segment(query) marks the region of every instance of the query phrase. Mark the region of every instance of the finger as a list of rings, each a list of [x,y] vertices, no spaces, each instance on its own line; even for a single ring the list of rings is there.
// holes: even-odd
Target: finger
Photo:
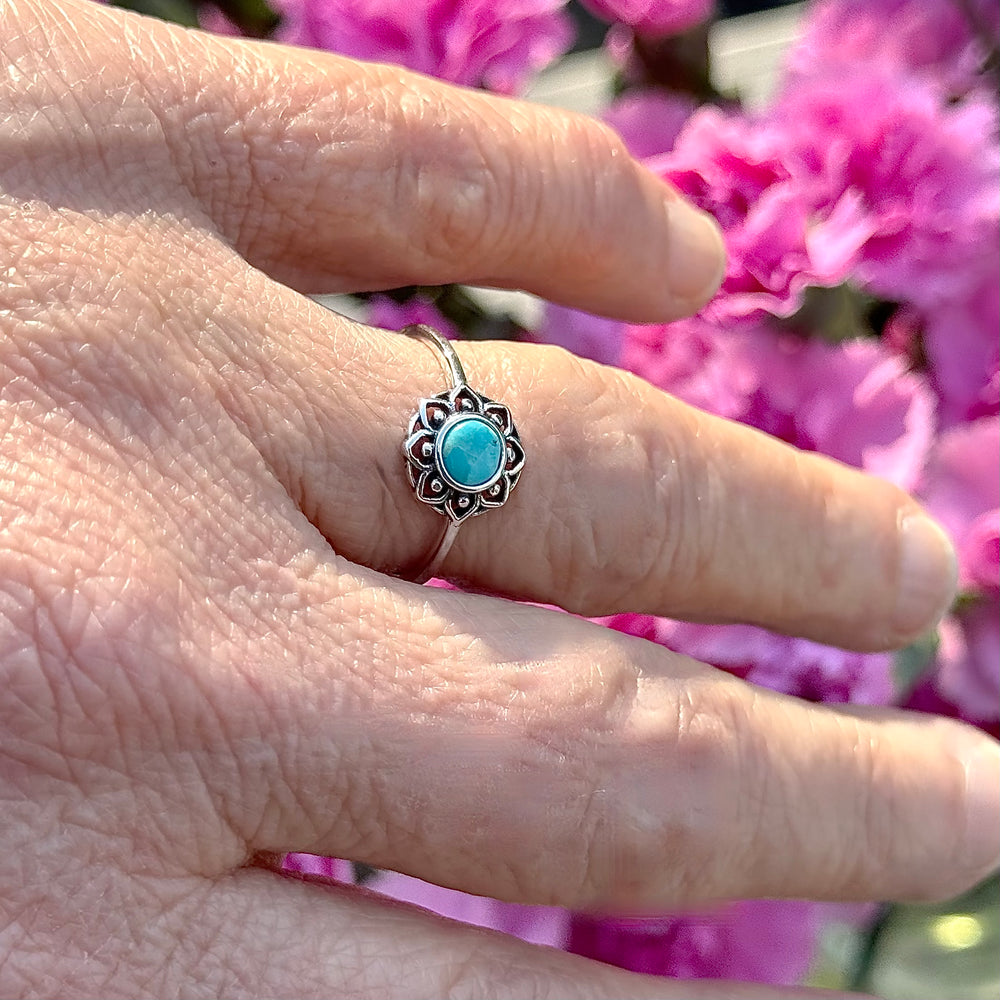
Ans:
[[[955,569],[951,545],[913,500],[896,488],[814,454],[806,454],[751,429],[695,411],[630,375],[577,359],[561,350],[530,345],[469,343],[458,346],[472,387],[510,407],[528,458],[506,506],[464,522],[442,573],[482,588],[598,616],[618,611],[644,611],[684,618],[746,621],[852,648],[883,648],[904,643],[934,623],[951,599]],[[434,350],[424,343],[347,323],[259,277],[251,286],[254,313],[235,300],[217,321],[228,326],[229,354],[216,354],[217,381],[286,488],[342,555],[375,568],[397,573],[420,564],[438,543],[445,519],[414,497],[399,452],[417,401],[450,386]],[[253,325],[269,330],[267,341],[247,340]]]
[[[220,997],[239,995],[307,1000],[349,996],[361,1000],[435,1000],[442,997],[523,1000],[563,997],[599,1000],[695,1000],[722,995],[738,1000],[792,1000],[799,997],[835,997],[830,993],[734,983],[680,981],[631,973],[551,948],[536,946],[495,932],[467,926],[349,887],[249,868],[215,880],[189,879],[159,891],[161,908],[147,926],[128,928],[129,949],[105,939],[90,959],[91,979],[97,979],[95,967],[106,976],[102,989],[75,995]],[[65,962],[65,955],[54,955],[57,968]]]
[[[921,898],[951,895],[973,883],[1000,862],[1000,752],[992,739],[952,721],[900,714],[848,715],[755,688],[656,646],[556,612],[400,582],[384,591],[373,573],[337,574],[321,565],[303,587],[293,629],[270,621],[254,632],[270,634],[283,651],[279,659],[265,648],[245,681],[257,707],[241,705],[239,691],[227,692],[226,716],[250,729],[234,743],[265,764],[248,799],[246,785],[226,792],[225,816],[238,815],[250,851],[328,854],[404,872],[434,883],[504,900],[571,907],[660,909],[724,898]],[[269,748],[274,763],[252,749],[256,741]]]
[[[143,90],[176,177],[223,234],[251,263],[301,290],[323,292],[463,281],[524,288],[558,301],[638,320],[666,319],[694,311],[713,294],[723,274],[723,245],[715,224],[633,160],[611,129],[582,116],[457,88],[392,67],[366,65],[319,52],[197,35],[110,9],[81,12],[94,26],[86,46],[89,69],[78,82],[97,91],[106,119],[88,125],[98,134],[119,135],[123,121],[135,126],[134,80],[149,81]],[[66,35],[61,9],[41,12],[45,37]],[[129,98],[121,109],[108,109],[107,93],[120,91]],[[123,34],[131,61],[121,59]]]

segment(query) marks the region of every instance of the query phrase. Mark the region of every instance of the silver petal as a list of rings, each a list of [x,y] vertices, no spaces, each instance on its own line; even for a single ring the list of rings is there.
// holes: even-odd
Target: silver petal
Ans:
[[[417,498],[423,502],[434,505],[440,504],[447,498],[449,489],[436,471],[431,470],[421,473],[415,488]]]
[[[494,508],[502,506],[508,498],[511,486],[511,482],[505,474],[493,486],[479,494],[480,500],[483,506],[487,508]]]
[[[421,399],[418,410],[419,421],[424,427],[435,432],[454,411],[446,393],[429,399]]]
[[[459,524],[483,510],[478,496],[454,491],[447,499],[445,503],[445,509],[448,515],[455,523]]]
[[[505,436],[510,434],[513,430],[513,423],[510,411],[504,404],[493,401],[488,401],[483,407],[483,415],[491,419],[499,428]]]
[[[483,413],[484,398],[467,385],[460,385],[449,392],[448,397],[455,413],[461,412],[479,414]]]
[[[430,470],[433,466],[435,432],[427,429],[423,428],[408,436],[404,444],[404,453],[408,462],[423,470]]]
[[[518,438],[515,433],[507,437],[505,442],[506,450],[506,454],[505,473],[511,476],[515,476],[519,474],[523,468],[525,460],[525,455],[524,450]]]

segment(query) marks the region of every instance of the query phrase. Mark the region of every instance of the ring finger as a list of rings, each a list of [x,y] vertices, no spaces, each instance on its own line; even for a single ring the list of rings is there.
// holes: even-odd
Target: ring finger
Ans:
[[[954,569],[950,544],[914,501],[897,488],[814,454],[803,453],[756,431],[694,410],[627,374],[534,345],[468,343],[457,346],[472,387],[510,407],[528,458],[506,506],[465,521],[441,573],[478,587],[598,616],[628,609],[702,620],[746,621],[855,648],[880,648],[904,642],[931,624],[950,600]],[[236,365],[221,356],[214,367],[227,373],[216,389],[242,419],[276,475],[341,556],[390,573],[419,564],[438,545],[446,520],[414,496],[399,449],[418,401],[450,387],[435,351],[425,343],[345,321],[256,273],[251,281],[266,284],[247,299],[271,306],[265,316],[237,316],[222,349],[237,352]],[[245,329],[264,324],[267,340],[246,340]]]

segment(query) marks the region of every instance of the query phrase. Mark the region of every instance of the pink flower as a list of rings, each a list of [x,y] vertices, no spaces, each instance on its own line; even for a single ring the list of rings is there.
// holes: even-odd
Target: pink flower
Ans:
[[[415,878],[388,871],[380,871],[369,881],[365,883],[366,887],[389,897],[418,905],[444,916],[472,925],[496,929],[536,944],[564,947],[568,936],[569,912],[553,907],[519,905],[477,896],[427,883]]]
[[[805,288],[811,284],[837,285],[847,276],[849,260],[825,261],[819,270],[808,257],[806,239],[812,211],[808,188],[793,173],[797,163],[789,154],[789,143],[782,123],[723,112],[707,105],[693,114],[668,155],[651,159],[648,165],[706,211],[714,215],[723,230],[728,256],[727,270],[719,294],[705,313],[719,320],[744,318],[765,311],[784,317],[797,311]]]
[[[775,634],[754,626],[732,625],[702,625],[657,619],[654,626],[657,642],[673,650],[711,664],[751,683],[815,702],[832,703],[889,704],[895,693],[892,682],[892,658],[890,654],[868,654],[851,652],[805,640]],[[607,623],[618,628],[615,618]]]
[[[981,286],[961,297],[948,300],[928,309],[924,317],[924,346],[931,384],[940,399],[939,411],[942,426],[948,427],[960,422],[1000,412],[1000,339],[997,334],[1000,324],[1000,276],[995,273],[985,276]]]
[[[633,157],[641,159],[669,152],[681,130],[695,107],[693,100],[658,88],[640,88],[627,91],[615,101],[602,115],[602,119],[621,136]]]
[[[781,317],[796,312],[808,285],[831,286],[850,279],[885,298],[914,304],[924,311],[966,301],[987,281],[996,283],[1000,267],[1000,150],[996,144],[997,112],[992,102],[979,92],[951,106],[929,82],[871,65],[848,81],[836,72],[802,78],[767,114],[753,118],[703,107],[692,116],[669,155],[652,159],[649,165],[717,218],[724,233],[730,261],[720,293],[705,313],[715,319],[743,319],[765,310]]]
[[[995,508],[980,515],[969,526],[965,536],[960,555],[960,561],[971,585],[984,590],[997,588],[1000,575],[1000,509]]]
[[[933,686],[968,719],[981,723],[995,721],[1000,717],[1000,417],[991,417],[951,428],[939,438],[920,493],[929,511],[945,526],[955,544],[959,559],[960,584],[967,593],[951,615],[942,622]]]
[[[714,910],[644,918],[614,918],[573,914],[567,950],[640,973],[690,978],[725,978],[788,985],[802,981],[810,966],[824,907],[806,901],[762,901],[737,902]]]
[[[929,83],[873,67],[847,84],[837,75],[804,78],[787,93],[773,113],[785,122],[792,171],[809,193],[815,220],[804,241],[814,273],[845,271],[851,279],[884,298],[904,303],[907,324],[923,331],[930,382],[940,398],[943,425],[1000,411],[1000,161],[997,112],[991,101],[978,94],[949,107]]]
[[[573,913],[561,908],[510,904],[445,888],[392,872],[378,872],[365,886],[388,897],[421,906],[447,918],[508,933],[529,942],[561,948],[614,965],[644,973],[698,978],[723,977],[789,985],[802,980],[812,962],[817,931],[830,920],[857,920],[857,909],[797,901],[759,901],[739,902],[706,910],[651,917],[625,918]]]
[[[633,28],[638,34],[659,37],[680,33],[708,19],[714,11],[714,0],[581,0],[584,6],[604,20],[621,23]]]
[[[995,724],[1000,716],[1000,595],[995,591],[981,593],[966,607],[961,608],[939,625],[939,645],[936,661],[936,670],[931,682],[941,695],[956,707],[962,717],[979,725]]]
[[[201,29],[221,36],[237,37],[241,35],[240,29],[216,6],[210,3],[200,4],[197,11],[198,25]]]
[[[1000,512],[1000,418],[992,417],[953,428],[941,435],[937,442],[919,492],[923,502],[949,533],[959,554],[960,586],[969,589],[1000,588],[1000,564],[998,560],[997,529]]]
[[[752,395],[761,387],[761,367],[748,360],[748,334],[738,331],[725,333],[718,326],[699,316],[669,325],[631,325],[624,327],[619,364],[689,404],[727,418],[739,419],[748,412]]]
[[[623,614],[600,620],[603,624],[622,632],[651,640],[672,650],[705,662],[756,685],[796,696],[812,702],[833,703],[889,704],[896,694],[892,682],[892,656],[888,654],[867,654],[846,651],[807,640],[780,635],[750,625],[699,625],[646,615]]]
[[[392,0],[276,0],[275,6],[283,18],[275,35],[279,41],[329,50],[357,58],[397,64],[456,83],[483,87],[505,94],[521,92],[531,77],[567,50],[573,37],[572,23],[563,9],[565,0],[468,0],[459,4],[451,0],[415,0],[409,3]]]
[[[964,719],[972,722],[995,738],[1000,740],[1000,719],[995,714],[993,719],[970,719],[958,706],[944,698],[937,684],[937,678],[932,674],[921,679],[908,697],[905,704],[908,709],[931,714]]]
[[[801,78],[836,67],[845,79],[858,73],[859,63],[875,63],[923,76],[936,82],[948,95],[961,95],[982,82],[981,71],[988,55],[988,38],[995,46],[1000,28],[1000,7],[992,0],[822,0],[811,7],[796,44],[790,49],[787,64],[793,84]]]
[[[344,860],[300,853],[291,853],[286,855],[282,866],[285,871],[322,876],[344,882],[353,882],[354,878],[351,863]]]
[[[996,282],[1000,272],[1000,149],[996,141],[998,126],[996,107],[980,94],[953,105],[944,103],[935,87],[914,77],[891,72],[880,66],[867,66],[848,80],[836,73],[805,78],[789,89],[771,113],[783,127],[790,170],[800,182],[813,219],[805,241],[811,269],[843,271],[883,298],[911,303],[924,310],[949,302],[963,301],[988,279]]]
[[[395,331],[412,324],[425,324],[436,330],[449,339],[459,339],[459,329],[439,311],[434,304],[421,297],[412,298],[404,303],[399,303],[390,297],[383,295],[373,295],[368,302],[366,321],[372,326]]]
[[[625,326],[620,364],[691,404],[756,427],[806,450],[818,451],[892,481],[908,490],[914,486],[923,468],[934,432],[934,399],[922,376],[907,372],[904,362],[876,341],[854,340],[835,346],[778,333],[765,326],[735,331],[723,330],[700,316],[666,326]]]
[[[607,319],[565,307],[549,304],[545,308],[543,324],[536,338],[541,342],[561,346],[581,357],[589,358],[605,364],[618,365],[619,361],[625,324],[619,321]]]

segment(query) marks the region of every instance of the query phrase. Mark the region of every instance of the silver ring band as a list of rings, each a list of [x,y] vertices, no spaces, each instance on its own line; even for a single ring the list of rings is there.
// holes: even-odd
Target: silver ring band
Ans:
[[[449,341],[429,326],[422,324],[413,324],[403,329],[401,333],[412,338],[424,340],[438,350],[446,374],[452,379],[453,389],[467,384],[467,378],[461,360]]]
[[[468,519],[504,505],[520,476],[526,457],[508,407],[477,392],[469,386],[461,360],[451,344],[435,330],[421,323],[403,328],[402,334],[424,341],[435,350],[453,386],[429,399],[421,399],[409,422],[403,448],[407,474],[418,500],[430,506],[448,520],[441,537],[417,573],[408,575],[420,584],[438,574],[457,536],[459,528]]]

